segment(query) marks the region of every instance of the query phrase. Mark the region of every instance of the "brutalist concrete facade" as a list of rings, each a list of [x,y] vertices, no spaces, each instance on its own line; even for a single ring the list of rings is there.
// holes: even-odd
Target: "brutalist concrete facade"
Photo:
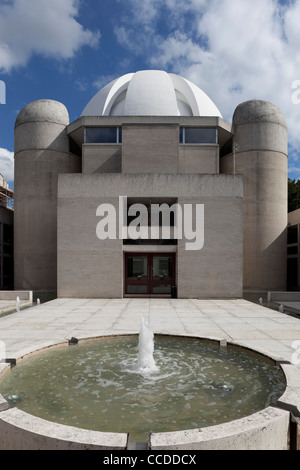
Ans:
[[[284,117],[278,108],[269,103],[256,100],[241,104],[235,112],[232,124],[226,122],[204,93],[180,77],[157,71],[149,71],[122,77],[108,85],[93,98],[78,120],[69,123],[68,112],[62,104],[49,100],[42,100],[26,105],[17,118],[15,133],[15,288],[54,292],[60,297],[119,298],[129,295],[138,296],[164,295],[185,298],[242,297],[244,289],[286,289],[287,167],[287,131]],[[203,228],[204,243],[197,249],[187,249],[188,238],[184,234],[171,242],[161,240],[131,241],[120,236],[120,197],[126,197],[130,204],[177,204],[180,208],[202,206],[204,211]],[[112,207],[116,215],[116,237],[101,239],[97,236],[98,207],[106,204]],[[87,138],[89,130],[116,130],[116,139],[108,141]],[[198,138],[185,141],[183,137],[191,129]],[[197,223],[195,212],[190,221],[194,231]]]
[[[92,298],[96,297],[119,298],[123,296],[124,280],[123,260],[125,252],[143,253],[147,252],[162,253],[172,250],[177,256],[176,283],[179,297],[201,297],[206,298],[223,297],[240,297],[242,293],[242,182],[241,176],[188,174],[184,175],[156,174],[106,174],[60,175],[58,194],[58,296],[63,297],[81,297]],[[180,205],[193,204],[200,202],[205,207],[204,226],[204,247],[200,250],[186,250],[185,245],[187,241],[184,237],[178,241],[178,245],[167,246],[159,245],[123,245],[123,241],[117,237],[113,240],[99,240],[96,235],[96,226],[98,221],[96,215],[97,207],[101,204],[110,203],[118,212],[119,196],[126,193],[130,197],[141,199],[145,197],[152,198],[163,198],[177,196]],[[223,243],[217,243],[221,234]],[[80,187],[80,197],[77,196]]]

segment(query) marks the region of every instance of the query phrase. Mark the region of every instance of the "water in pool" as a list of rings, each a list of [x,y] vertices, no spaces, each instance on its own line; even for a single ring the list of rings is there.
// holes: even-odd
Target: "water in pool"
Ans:
[[[285,383],[281,369],[244,351],[224,347],[196,339],[157,335],[155,339],[154,354],[155,368],[140,368],[138,361],[138,336],[118,336],[80,342],[76,345],[45,351],[13,368],[0,382],[0,392],[8,401],[11,406],[15,406],[33,415],[63,424],[99,431],[130,433],[132,440],[145,441],[149,432],[164,432],[210,426],[246,416],[272,405],[284,391]]]

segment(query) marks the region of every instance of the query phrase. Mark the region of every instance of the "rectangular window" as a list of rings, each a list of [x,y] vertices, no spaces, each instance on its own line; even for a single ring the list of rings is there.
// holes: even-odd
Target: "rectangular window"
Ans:
[[[144,237],[134,238],[129,237],[123,240],[123,245],[177,245],[177,239],[175,235],[175,226],[176,214],[179,218],[176,198],[154,198],[150,200],[147,198],[127,198],[127,209],[126,218],[127,228],[132,225],[136,226],[138,231],[142,227],[146,228],[148,238]]]
[[[290,255],[294,255],[298,254],[298,246],[291,246],[287,248],[287,254]]]
[[[184,127],[180,129],[180,144],[217,144],[217,129],[197,128]]]
[[[299,226],[296,225],[288,227],[288,244],[293,244],[298,243],[298,227]]]
[[[85,143],[122,143],[122,127],[97,127],[95,128],[85,128]]]

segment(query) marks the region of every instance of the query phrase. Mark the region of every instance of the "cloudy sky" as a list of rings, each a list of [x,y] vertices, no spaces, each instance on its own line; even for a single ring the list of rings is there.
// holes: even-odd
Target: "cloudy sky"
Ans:
[[[120,75],[145,69],[161,69],[182,75],[202,88],[217,105],[225,119],[231,122],[234,109],[239,103],[251,99],[261,99],[271,101],[285,113],[289,129],[289,177],[298,179],[300,173],[300,93],[300,0],[21,0],[0,0],[0,171],[13,187],[14,122],[20,110],[30,101],[45,98],[58,100],[64,103],[68,109],[71,121],[78,118],[86,104],[102,86]]]

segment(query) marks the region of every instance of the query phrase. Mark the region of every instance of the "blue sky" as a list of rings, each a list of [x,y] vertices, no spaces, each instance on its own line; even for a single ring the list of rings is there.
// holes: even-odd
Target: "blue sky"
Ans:
[[[271,101],[285,113],[289,130],[289,176],[296,179],[300,177],[300,49],[300,1],[250,0],[0,0],[0,79],[6,86],[5,104],[0,91],[0,171],[13,188],[14,122],[20,110],[30,101],[45,98],[58,100],[65,104],[69,112],[70,121],[77,119],[88,102],[100,88],[113,79],[126,73],[147,69],[161,69],[182,75],[202,88],[217,105],[225,119],[231,122],[234,110],[238,104],[249,99],[261,99]]]

